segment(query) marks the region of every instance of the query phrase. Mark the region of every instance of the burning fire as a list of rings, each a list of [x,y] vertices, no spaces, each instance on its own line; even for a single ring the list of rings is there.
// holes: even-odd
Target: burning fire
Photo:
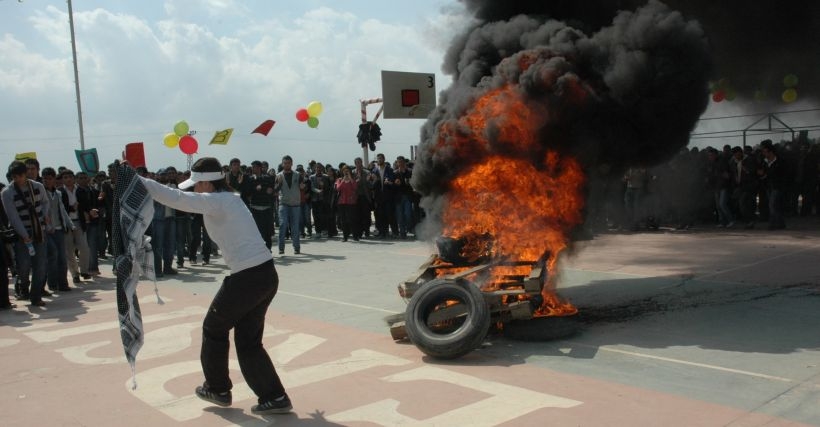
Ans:
[[[456,237],[493,236],[493,257],[536,262],[545,252],[551,254],[546,264],[552,272],[559,254],[568,244],[570,231],[583,221],[581,211],[584,204],[583,188],[585,176],[579,163],[574,158],[548,150],[541,159],[534,159],[523,153],[537,153],[541,144],[537,142],[537,131],[547,117],[546,112],[538,111],[538,107],[527,106],[514,88],[507,86],[488,92],[476,101],[475,107],[460,120],[460,129],[469,128],[469,134],[453,131],[452,125],[443,124],[439,137],[448,139],[447,144],[459,150],[473,150],[491,145],[486,139],[488,134],[493,134],[495,145],[504,145],[505,154],[490,154],[451,181],[443,216],[443,235]],[[536,314],[541,316],[574,314],[577,310],[570,303],[561,301],[555,293],[554,274],[550,274],[541,291],[545,301]],[[501,274],[489,281],[503,281]],[[525,274],[527,267],[520,271]]]

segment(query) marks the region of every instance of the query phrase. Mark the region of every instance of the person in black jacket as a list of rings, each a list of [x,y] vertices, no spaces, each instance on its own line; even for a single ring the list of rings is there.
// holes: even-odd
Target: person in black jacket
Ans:
[[[768,139],[761,142],[761,149],[764,159],[764,168],[758,172],[765,181],[769,203],[769,230],[786,228],[784,217],[784,197],[789,185],[788,172],[784,163],[778,160],[776,149],[771,140]]]
[[[256,160],[252,162],[252,174],[245,177],[242,190],[242,196],[247,202],[255,222],[266,245],[270,249],[272,245],[272,241],[271,237],[274,233],[273,212],[276,203],[275,184],[273,177],[267,174],[263,166],[261,161]]]

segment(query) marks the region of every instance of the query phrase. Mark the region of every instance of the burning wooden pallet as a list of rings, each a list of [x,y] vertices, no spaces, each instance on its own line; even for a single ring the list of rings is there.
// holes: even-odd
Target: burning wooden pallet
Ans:
[[[545,253],[536,261],[479,259],[480,263],[473,265],[464,265],[451,262],[452,257],[446,259],[435,253],[411,276],[398,286],[399,295],[408,302],[407,311],[386,319],[390,327],[391,336],[396,340],[408,338],[426,354],[437,358],[454,359],[468,353],[481,344],[491,324],[500,324],[515,320],[532,319],[543,302],[542,291],[548,275],[547,261],[550,254]]]

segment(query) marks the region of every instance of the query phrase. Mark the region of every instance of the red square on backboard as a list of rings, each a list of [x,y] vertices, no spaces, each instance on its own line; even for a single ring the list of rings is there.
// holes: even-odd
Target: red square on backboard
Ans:
[[[401,92],[401,101],[403,107],[409,107],[414,106],[419,104],[420,100],[420,95],[419,90],[415,89],[402,89]]]

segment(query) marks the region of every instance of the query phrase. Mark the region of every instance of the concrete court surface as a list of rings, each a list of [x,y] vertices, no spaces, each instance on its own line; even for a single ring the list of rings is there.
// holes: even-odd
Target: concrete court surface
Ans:
[[[251,414],[250,407],[256,403],[233,360],[234,402],[231,408],[212,407],[193,396],[193,388],[202,382],[199,354],[201,319],[226,270],[218,257],[210,266],[194,265],[157,282],[164,305],[158,305],[151,283],[142,282],[139,289],[147,337],[137,360],[136,390],[120,346],[110,261],[103,264],[104,275],[48,300],[46,308],[31,308],[20,302],[14,310],[0,311],[0,426],[129,426],[324,425],[541,426],[820,426],[820,220],[794,220],[786,231],[708,229],[600,235],[577,245],[577,250],[562,261],[559,291],[579,308],[580,333],[549,342],[517,342],[493,333],[480,348],[459,360],[443,362],[427,358],[410,343],[393,343],[382,317],[405,309],[395,285],[414,272],[433,249],[425,242],[367,240],[343,243],[339,240],[303,241],[301,255],[294,255],[289,243],[284,256],[275,255],[281,288],[268,313],[265,342],[294,404],[293,414],[261,417]]]

